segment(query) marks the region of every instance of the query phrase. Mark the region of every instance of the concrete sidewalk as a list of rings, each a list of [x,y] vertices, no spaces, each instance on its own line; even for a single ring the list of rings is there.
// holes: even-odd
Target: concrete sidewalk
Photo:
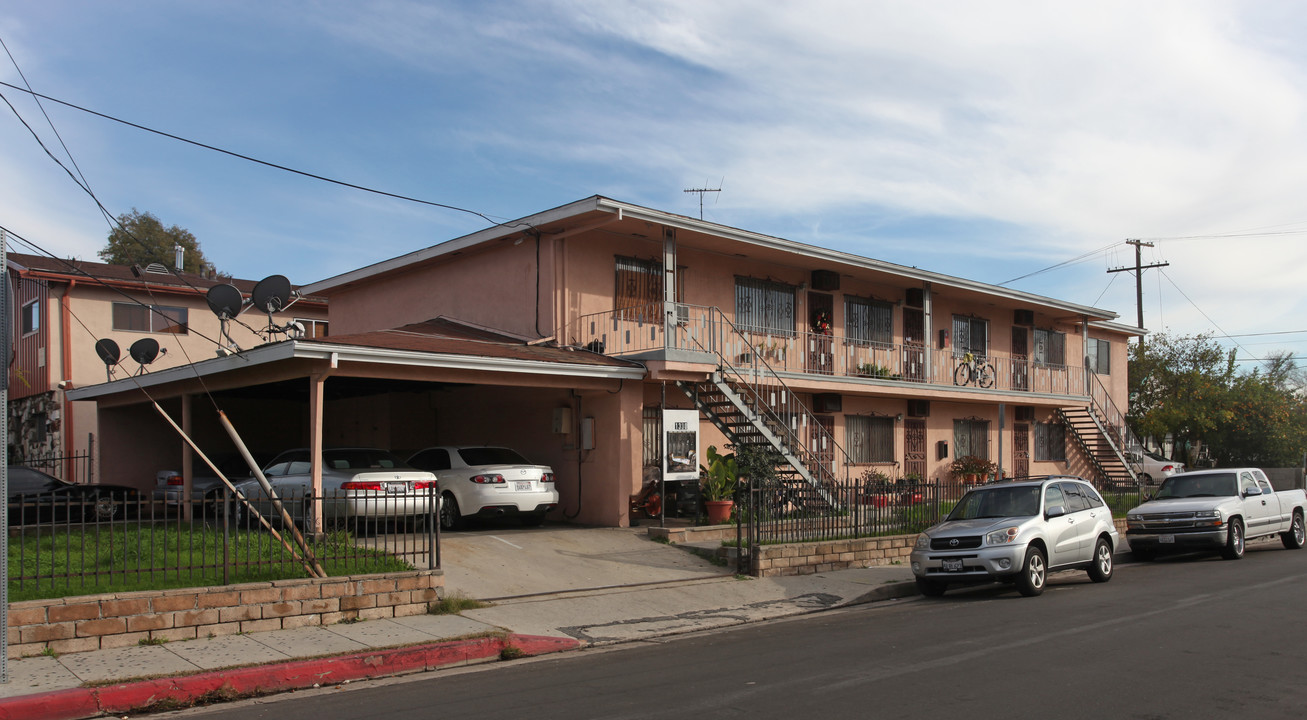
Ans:
[[[597,588],[570,589],[498,599],[489,606],[455,615],[429,615],[298,628],[56,656],[38,656],[8,661],[9,682],[0,686],[0,719],[60,720],[145,709],[168,709],[240,697],[594,646],[627,642],[809,613],[842,606],[917,594],[910,569],[902,565],[843,570],[806,576],[754,579],[724,575],[727,569],[696,560],[682,568],[681,579]],[[680,565],[690,552],[645,541],[648,546],[634,555],[647,574],[650,564]],[[447,591],[472,596],[454,583],[447,583]],[[616,575],[629,583],[636,573]],[[595,579],[583,572],[581,582]]]

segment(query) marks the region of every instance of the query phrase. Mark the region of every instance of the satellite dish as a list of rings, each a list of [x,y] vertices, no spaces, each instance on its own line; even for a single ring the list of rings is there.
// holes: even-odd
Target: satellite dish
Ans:
[[[138,363],[143,366],[149,364],[155,360],[160,353],[160,347],[158,342],[152,338],[141,338],[136,341],[130,346],[129,351],[130,356]]]
[[[255,307],[262,311],[270,314],[284,309],[288,306],[292,291],[290,281],[284,275],[274,275],[266,278],[257,283],[252,292],[252,301]]]
[[[220,318],[226,319],[236,317],[243,306],[243,299],[239,290],[233,284],[222,284],[211,287],[206,294],[206,300],[211,310]]]
[[[106,338],[95,341],[95,349],[97,354],[105,364],[106,370],[107,381],[113,380],[113,367],[118,364],[120,357],[120,349],[117,343],[111,339]]]
[[[111,367],[117,364],[121,356],[119,347],[117,343],[111,339],[105,338],[96,341],[95,346],[96,352],[107,367]]]

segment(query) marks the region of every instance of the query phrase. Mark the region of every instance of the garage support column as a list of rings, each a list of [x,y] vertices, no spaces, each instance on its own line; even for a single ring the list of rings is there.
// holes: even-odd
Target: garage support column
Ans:
[[[329,372],[311,374],[309,393],[309,417],[311,470],[311,492],[318,501],[312,504],[313,509],[312,518],[307,518],[309,531],[315,536],[323,533],[322,510],[323,506],[322,489],[323,414],[324,385]]]

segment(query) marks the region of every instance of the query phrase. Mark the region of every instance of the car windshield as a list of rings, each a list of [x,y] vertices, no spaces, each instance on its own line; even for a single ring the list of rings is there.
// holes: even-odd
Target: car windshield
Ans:
[[[947,520],[963,520],[983,518],[1024,517],[1038,515],[1040,506],[1040,485],[1026,485],[1007,487],[991,487],[975,489],[969,492],[961,499],[948,516]]]
[[[394,469],[407,469],[407,465],[397,457],[387,451],[371,449],[343,449],[324,451],[323,456],[324,467],[341,470]]]
[[[1239,494],[1237,478],[1234,473],[1221,473],[1200,475],[1190,474],[1175,475],[1167,479],[1158,491],[1155,499],[1201,497],[1214,497],[1235,496]]]
[[[462,448],[457,451],[465,463],[470,466],[499,465],[524,465],[531,464],[528,460],[513,450],[500,447],[479,447],[477,448]]]

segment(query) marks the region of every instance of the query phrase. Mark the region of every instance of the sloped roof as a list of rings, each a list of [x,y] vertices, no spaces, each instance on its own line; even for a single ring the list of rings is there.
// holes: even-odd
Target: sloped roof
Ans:
[[[325,337],[312,341],[318,344],[373,348],[384,350],[423,352],[542,362],[592,365],[616,367],[642,367],[639,363],[599,354],[578,348],[548,344],[530,344],[523,338],[489,328],[474,326],[449,318],[442,317],[391,329]]]
[[[72,278],[92,278],[112,283],[173,287],[180,291],[193,290],[206,291],[215,285],[232,284],[248,296],[259,281],[220,276],[215,278],[207,278],[198,274],[165,268],[160,273],[153,265],[141,268],[141,273],[138,277],[130,265],[114,264],[10,252],[7,256],[7,262],[20,270],[33,271],[54,275],[62,275]],[[315,302],[326,302],[324,297],[307,297],[303,299]]]

